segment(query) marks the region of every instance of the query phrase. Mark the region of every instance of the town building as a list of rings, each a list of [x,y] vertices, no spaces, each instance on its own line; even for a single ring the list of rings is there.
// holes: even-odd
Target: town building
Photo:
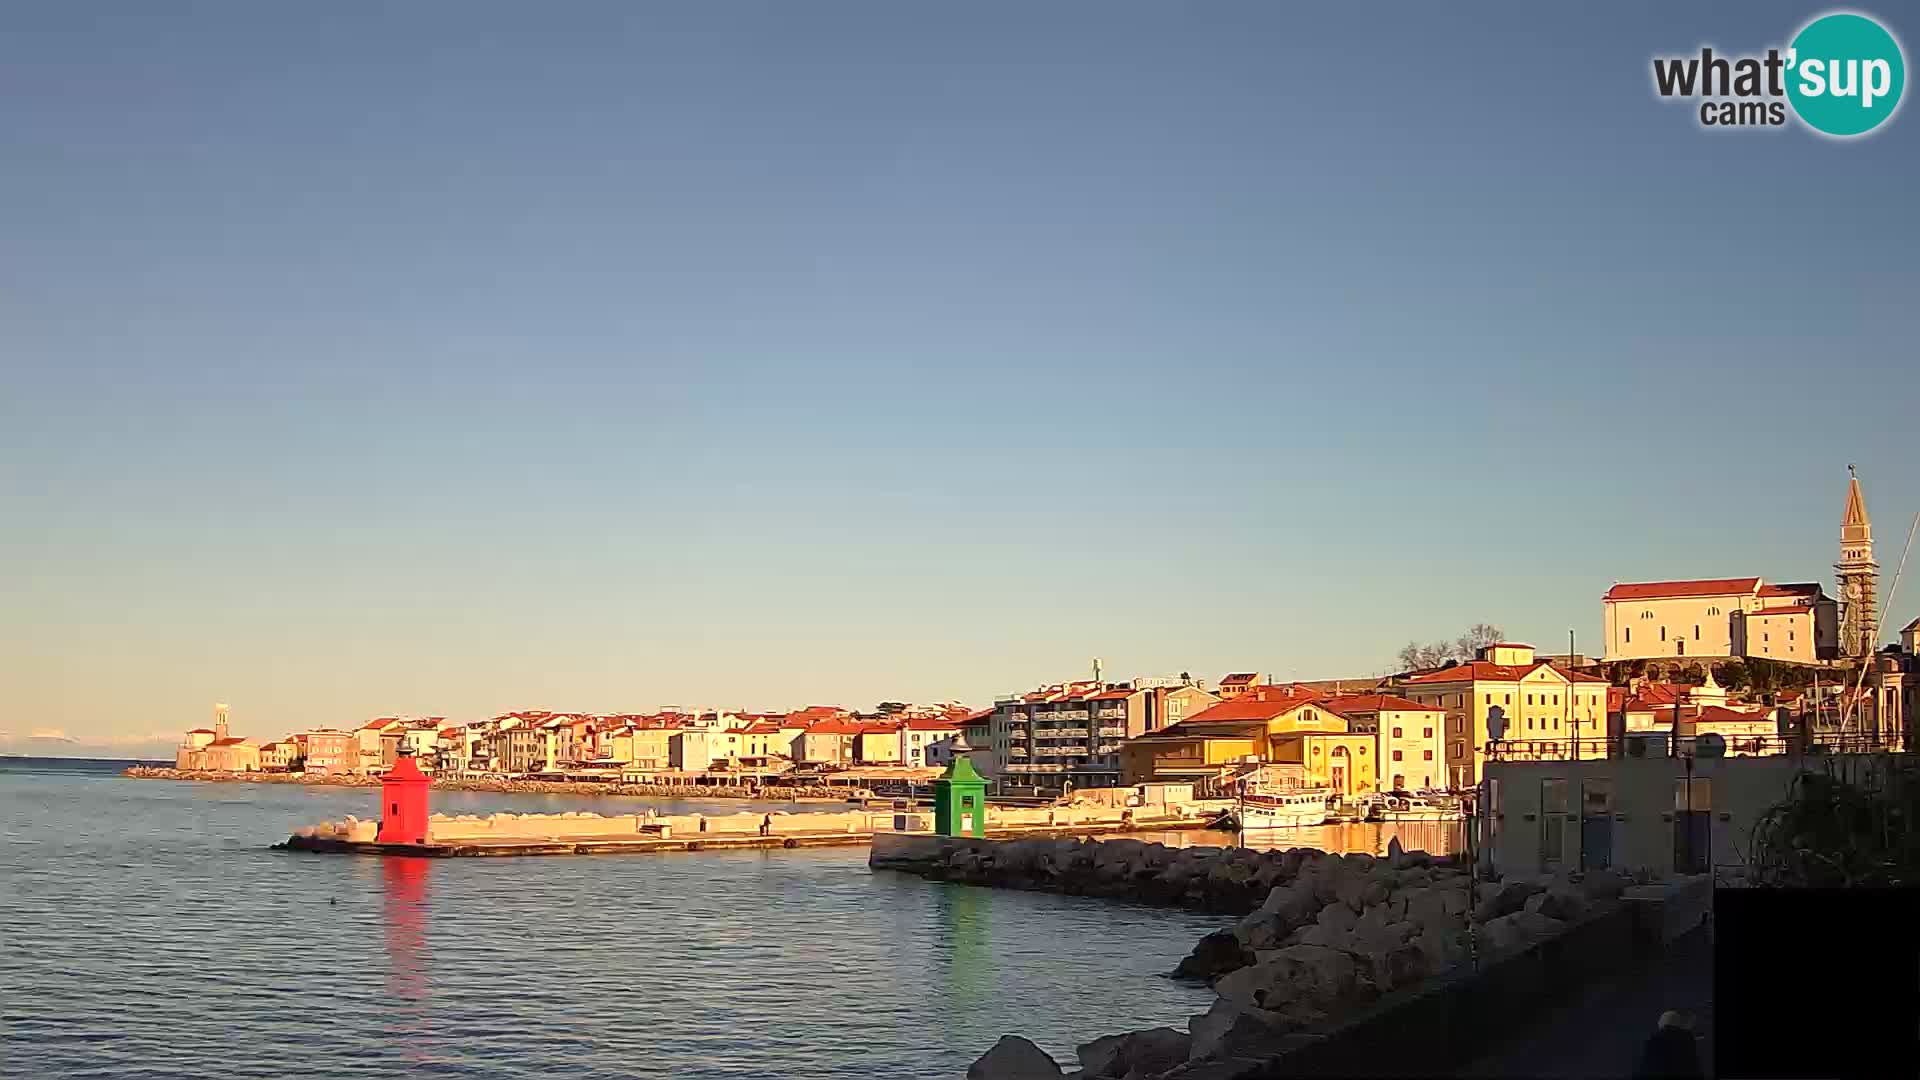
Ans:
[[[258,749],[259,768],[266,772],[286,772],[297,753],[297,745],[290,739],[261,744]]]
[[[1608,661],[1684,657],[1749,657],[1811,664],[1834,657],[1839,634],[1837,604],[1815,583],[1775,585],[1756,577],[1615,584],[1603,598]]]
[[[795,741],[799,748],[794,755],[796,763],[812,765],[846,765],[855,761],[855,742],[863,727],[856,721],[843,718],[818,719],[807,727]]]
[[[203,756],[201,768],[214,771],[235,772],[260,772],[259,746],[250,739],[242,737],[228,737],[214,739],[200,752]]]
[[[1197,714],[1221,699],[1186,680],[1144,676],[1124,683],[1080,682],[1058,684],[999,699],[987,724],[988,744],[993,752],[990,772],[1006,782],[1051,790],[1116,786],[1122,775],[1120,755],[1125,741],[1163,728]]]
[[[1377,790],[1378,767],[1375,758],[1376,736],[1350,730],[1350,720],[1328,708],[1322,694],[1299,686],[1258,686],[1227,701],[1220,701],[1176,724],[1128,740],[1122,752],[1122,781],[1129,785],[1148,783],[1192,783],[1201,795],[1224,795],[1239,777],[1269,764],[1297,765],[1300,784],[1326,788],[1343,797]]]
[[[315,775],[345,775],[353,773],[358,768],[358,743],[355,733],[332,729],[318,729],[299,733],[293,737],[302,750],[300,758],[304,773]]]
[[[1325,701],[1326,708],[1348,719],[1351,732],[1376,735],[1375,758],[1384,791],[1441,790],[1449,785],[1445,749],[1445,711],[1437,706],[1423,704],[1385,692],[1334,697]]]
[[[897,760],[911,768],[945,767],[953,761],[952,748],[961,732],[960,725],[945,720],[915,717],[901,722],[896,733],[899,743]]]
[[[175,767],[184,770],[199,770],[213,768],[207,762],[206,750],[212,743],[229,738],[228,719],[228,705],[221,703],[214,705],[214,720],[212,728],[197,728],[187,731],[177,749]]]
[[[1250,690],[1262,684],[1263,680],[1259,672],[1228,673],[1219,681],[1217,695],[1221,701],[1232,700],[1246,693]]]
[[[1487,721],[1492,709],[1499,708],[1506,724],[1502,740],[1515,746],[1517,753],[1606,757],[1608,750],[1606,679],[1565,669],[1536,658],[1532,646],[1501,642],[1481,649],[1476,660],[1405,678],[1400,684],[1400,695],[1423,706],[1437,707],[1445,711],[1446,785],[1455,790],[1473,788],[1479,781],[1489,742]]]

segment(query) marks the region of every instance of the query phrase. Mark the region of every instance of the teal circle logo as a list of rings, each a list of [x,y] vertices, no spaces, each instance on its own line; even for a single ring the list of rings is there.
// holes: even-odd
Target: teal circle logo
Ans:
[[[1899,105],[1904,87],[1904,58],[1899,42],[1874,19],[1854,13],[1833,13],[1814,20],[1800,31],[1789,48],[1787,95],[1796,114],[1813,129],[1833,137],[1854,137],[1871,131],[1891,117]]]

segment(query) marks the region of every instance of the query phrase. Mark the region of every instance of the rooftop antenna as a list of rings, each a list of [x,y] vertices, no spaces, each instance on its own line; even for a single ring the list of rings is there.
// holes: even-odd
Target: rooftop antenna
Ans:
[[[1092,674],[1093,682],[1097,684],[1101,683],[1102,673],[1102,659],[1096,656],[1092,661]]]

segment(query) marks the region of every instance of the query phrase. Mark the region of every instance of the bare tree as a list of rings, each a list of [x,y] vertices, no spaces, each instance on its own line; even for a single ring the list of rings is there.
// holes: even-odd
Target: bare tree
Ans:
[[[1502,628],[1488,623],[1479,623],[1470,627],[1465,634],[1455,640],[1453,647],[1455,658],[1464,661],[1472,660],[1481,648],[1503,641],[1505,636]]]
[[[1452,658],[1453,646],[1445,642],[1438,642],[1423,644],[1416,641],[1409,641],[1398,653],[1396,658],[1401,670],[1416,670],[1439,667]]]
[[[1504,640],[1504,632],[1500,627],[1486,623],[1472,625],[1464,634],[1453,640],[1424,643],[1410,641],[1397,652],[1396,659],[1400,670],[1419,670],[1439,667],[1451,661],[1465,662],[1474,659],[1480,649]]]

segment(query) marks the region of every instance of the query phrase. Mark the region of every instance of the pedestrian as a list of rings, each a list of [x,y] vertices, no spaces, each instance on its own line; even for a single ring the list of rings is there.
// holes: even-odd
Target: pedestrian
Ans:
[[[1690,1019],[1682,1013],[1670,1010],[1661,1015],[1656,1031],[1644,1044],[1639,1062],[1633,1075],[1634,1080],[1702,1080],[1704,1073],[1700,1064]]]
[[[764,837],[771,835],[772,822],[770,813],[764,815],[762,823],[760,827],[760,835]]]

